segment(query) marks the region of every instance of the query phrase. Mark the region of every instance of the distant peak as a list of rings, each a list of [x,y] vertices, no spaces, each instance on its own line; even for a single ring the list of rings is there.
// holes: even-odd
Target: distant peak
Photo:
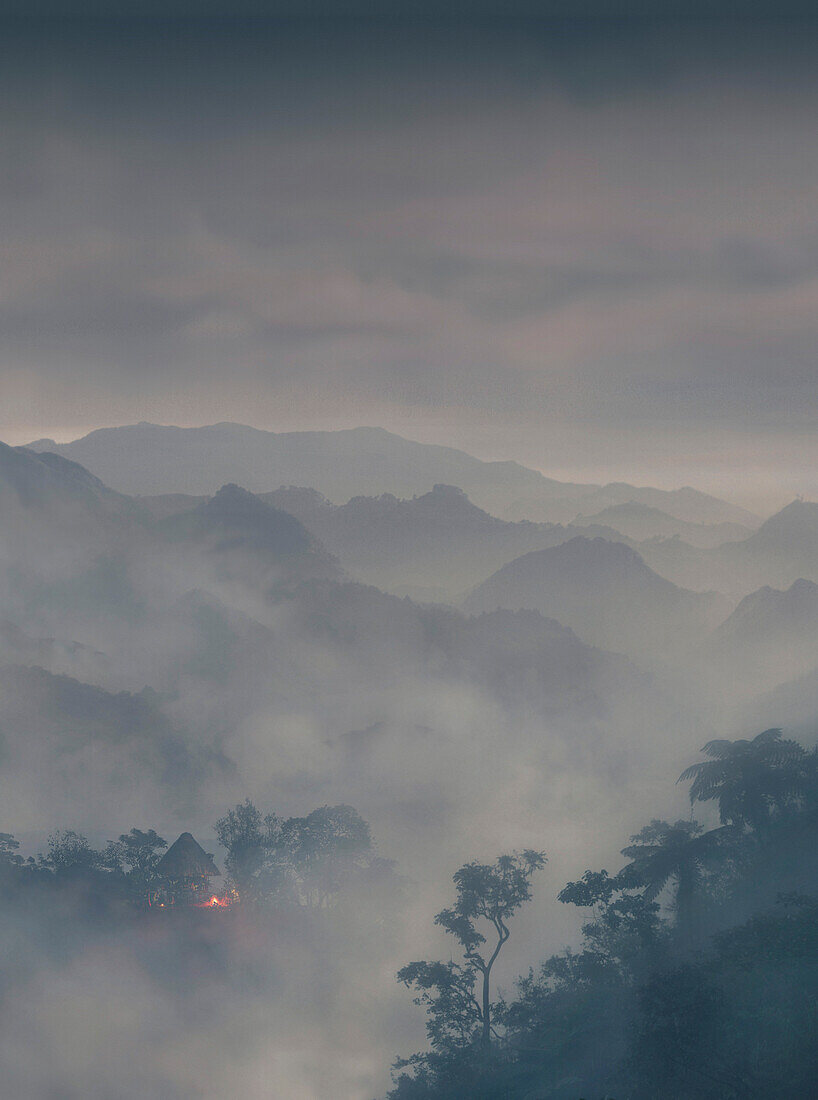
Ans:
[[[454,502],[468,502],[467,494],[461,489],[453,485],[437,483],[433,486],[432,490],[416,498],[419,500],[439,502],[449,501]]]
[[[239,499],[246,500],[250,498],[257,499],[253,494],[234,483],[229,483],[222,486],[214,495],[213,500],[224,500]]]
[[[590,538],[583,535],[578,535],[565,542],[551,549],[563,551],[566,555],[573,553],[581,553],[600,556],[629,558],[641,561],[640,555],[624,543],[599,537]]]
[[[234,483],[230,483],[223,486],[208,500],[204,503],[203,508],[209,513],[229,516],[231,520],[247,520],[254,517],[261,516],[268,517],[276,513],[276,509],[252,493]]]
[[[813,598],[818,592],[818,584],[804,578],[799,578],[795,580],[787,591],[788,595],[800,598],[807,596]]]
[[[818,506],[815,502],[807,501],[801,498],[796,498],[774,515],[772,519],[800,512],[810,512],[818,508]]]

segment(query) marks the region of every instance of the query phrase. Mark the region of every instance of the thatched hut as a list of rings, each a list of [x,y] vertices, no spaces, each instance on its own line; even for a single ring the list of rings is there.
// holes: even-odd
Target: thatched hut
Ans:
[[[180,903],[196,904],[205,900],[211,893],[210,878],[221,875],[211,856],[203,850],[190,832],[184,832],[169,848],[157,865],[157,873],[163,881],[164,887],[161,892],[164,901],[169,904]]]

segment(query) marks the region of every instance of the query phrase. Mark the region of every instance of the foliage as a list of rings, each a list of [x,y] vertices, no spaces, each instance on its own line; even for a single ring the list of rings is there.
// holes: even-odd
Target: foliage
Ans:
[[[439,915],[439,923],[458,936],[464,951],[464,963],[413,963],[398,976],[416,989],[416,1003],[425,1006],[431,1050],[400,1062],[391,1100],[447,1100],[462,1096],[555,1100],[616,1096],[639,1100],[734,1100],[758,1095],[772,1099],[813,1094],[818,1066],[818,901],[806,888],[818,881],[818,755],[785,738],[776,728],[749,740],[708,742],[703,751],[709,759],[686,770],[681,779],[691,781],[691,802],[717,800],[722,825],[706,832],[696,822],[653,820],[634,835],[622,852],[627,862],[617,874],[591,870],[559,891],[560,900],[586,910],[581,949],[554,955],[517,981],[515,997],[492,1008],[497,1038],[480,1059],[480,1003],[472,994],[479,969],[473,956],[484,949],[469,918],[473,871],[463,877],[463,902]]]
[[[546,862],[545,854],[531,849],[518,854],[502,855],[492,864],[467,863],[452,876],[456,891],[456,904],[438,913],[434,920],[460,943],[464,962],[412,962],[399,971],[397,979],[416,991],[415,1003],[427,1009],[427,1030],[433,1055],[415,1055],[412,1059],[395,1063],[398,1070],[412,1065],[417,1081],[435,1079],[439,1085],[451,1074],[453,1057],[459,1065],[458,1078],[462,1084],[464,1067],[469,1066],[469,1077],[481,1077],[496,1056],[491,1049],[492,1039],[499,1036],[492,1019],[497,1012],[502,1013],[502,1006],[491,1002],[490,980],[492,968],[510,934],[508,921],[531,896],[531,878]],[[405,1093],[412,1085],[399,1079],[397,1087]],[[478,1095],[473,1082],[471,1095]]]
[[[248,799],[230,811],[216,823],[217,837],[227,852],[226,867],[244,904],[297,904],[314,908],[326,908],[333,904],[343,887],[368,871],[384,870],[392,866],[388,861],[378,860],[374,854],[369,826],[351,806],[320,807],[303,818],[281,819],[272,814],[265,815]]]
[[[157,884],[159,878],[157,868],[163,849],[167,848],[167,842],[152,829],[145,831],[134,827],[126,834],[121,834],[116,842],[109,842],[105,855],[105,862],[114,871],[123,875],[132,901],[137,904],[149,903],[151,893]]]
[[[86,837],[72,829],[56,831],[48,836],[48,855],[40,857],[41,865],[50,868],[57,877],[75,878],[106,870],[105,856],[91,847]]]
[[[286,876],[282,867],[280,872],[275,857],[275,847],[280,831],[280,822],[273,814],[264,815],[248,798],[218,820],[215,827],[219,842],[226,851],[225,866],[244,904],[255,904],[284,892]]]
[[[369,826],[351,806],[320,807],[303,817],[282,819],[273,814],[264,815],[249,799],[228,811],[217,823],[217,834],[227,853],[225,863],[230,881],[237,889],[242,904],[252,907],[283,904],[324,909],[331,907],[344,890],[364,891],[369,899],[374,889],[398,887],[393,862],[375,856]],[[160,865],[167,841],[152,828],[145,830],[134,827],[101,850],[94,849],[86,836],[72,829],[57,830],[48,837],[46,852],[24,860],[18,853],[19,843],[11,833],[0,833],[0,878],[14,891],[36,886],[71,894],[88,909],[130,906],[138,910],[149,908],[165,882]]]
[[[679,781],[691,781],[690,802],[717,800],[721,822],[761,832],[766,831],[776,819],[801,805],[813,778],[814,769],[810,756],[800,744],[793,740],[784,740],[780,729],[772,728],[761,733],[751,740],[716,740],[708,742],[701,750],[711,759],[691,766],[681,774]]]

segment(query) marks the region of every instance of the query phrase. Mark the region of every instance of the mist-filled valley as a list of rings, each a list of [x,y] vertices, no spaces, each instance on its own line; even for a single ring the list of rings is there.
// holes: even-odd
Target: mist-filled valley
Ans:
[[[818,505],[797,501],[765,518],[703,493],[561,483],[378,432],[305,434],[256,440],[254,452],[221,452],[212,437],[250,432],[232,425],[186,431],[139,425],[64,445],[0,446],[0,805],[2,809],[2,1072],[14,1097],[283,1097],[302,1098],[445,1097],[727,1097],[795,1095],[809,1077],[809,1019],[783,1009],[798,983],[813,982],[815,746],[818,711]],[[747,1053],[735,989],[739,978],[746,997],[767,1000],[769,1055]],[[677,786],[676,779],[710,744],[710,762],[730,761],[729,744],[750,761]],[[502,933],[491,975],[492,1026],[478,992],[488,955],[479,918]],[[184,833],[196,838],[193,879],[169,872]],[[419,1059],[390,1077],[392,1063],[416,1051]]]

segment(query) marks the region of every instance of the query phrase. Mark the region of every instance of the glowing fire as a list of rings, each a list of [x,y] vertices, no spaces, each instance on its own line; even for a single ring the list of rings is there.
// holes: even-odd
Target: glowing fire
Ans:
[[[198,907],[214,908],[219,907],[226,907],[230,905],[233,899],[229,896],[221,897],[214,895],[205,902],[196,903]]]

